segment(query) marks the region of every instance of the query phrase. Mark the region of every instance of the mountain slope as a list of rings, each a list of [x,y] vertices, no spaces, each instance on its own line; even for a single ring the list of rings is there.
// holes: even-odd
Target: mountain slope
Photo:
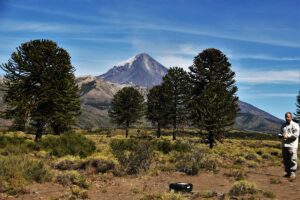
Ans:
[[[114,95],[120,90],[125,87],[130,85],[123,84],[113,83],[91,76],[86,76],[84,77],[80,77],[76,79],[76,82],[79,87],[80,92],[81,110],[81,114],[79,117],[77,124],[80,128],[87,129],[98,129],[104,127],[112,127],[114,124],[111,123],[108,116],[108,109],[111,101]],[[146,99],[147,88],[143,87],[135,87]]]
[[[162,81],[162,77],[167,73],[168,69],[159,63],[146,53],[141,53],[129,59],[123,63],[119,64],[115,66],[104,74],[97,77],[112,82],[122,84],[129,84],[142,86],[147,87],[151,87],[155,85],[159,85]]]
[[[235,128],[236,128],[240,130],[249,130],[262,132],[266,132],[277,133],[280,129],[281,125],[284,121],[252,105],[241,101],[238,102],[240,110],[235,121]]]

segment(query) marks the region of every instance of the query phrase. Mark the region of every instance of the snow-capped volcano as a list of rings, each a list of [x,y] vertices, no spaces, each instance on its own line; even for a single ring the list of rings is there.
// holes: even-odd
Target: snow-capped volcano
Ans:
[[[142,86],[147,87],[151,87],[155,85],[159,85],[162,81],[162,77],[167,73],[168,69],[159,63],[146,53],[142,53],[130,58],[122,63],[116,65],[104,74],[97,77],[108,81],[117,83],[122,84],[129,84]]]

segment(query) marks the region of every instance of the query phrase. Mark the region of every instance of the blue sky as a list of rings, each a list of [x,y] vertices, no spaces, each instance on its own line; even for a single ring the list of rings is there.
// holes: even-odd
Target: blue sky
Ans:
[[[238,94],[241,100],[254,105],[282,119],[285,111],[295,111],[295,100],[300,87],[300,0],[249,0],[245,1],[237,0],[107,0],[26,0],[21,1],[11,0],[0,0],[0,63],[7,62],[12,52],[22,43],[34,39],[50,39],[56,41],[60,47],[67,49],[72,58],[72,64],[76,67],[76,76],[89,75],[99,75],[105,72],[114,65],[138,53],[145,52],[167,67],[178,66],[188,69],[197,54],[207,48],[213,47],[221,50],[228,56],[236,75],[237,84],[239,89]],[[1,70],[0,75],[4,75]]]

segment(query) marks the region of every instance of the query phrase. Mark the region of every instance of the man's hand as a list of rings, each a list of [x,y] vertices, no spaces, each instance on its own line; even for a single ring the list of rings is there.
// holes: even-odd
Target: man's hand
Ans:
[[[284,140],[288,139],[288,135],[287,134],[283,134],[283,138]]]

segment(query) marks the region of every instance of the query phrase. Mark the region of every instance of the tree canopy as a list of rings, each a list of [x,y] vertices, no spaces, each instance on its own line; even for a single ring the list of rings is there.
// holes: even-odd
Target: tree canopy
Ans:
[[[7,63],[2,64],[1,67],[5,73],[4,80],[6,94],[4,100],[6,107],[5,114],[7,118],[13,118],[16,129],[24,130],[26,123],[30,122],[31,125],[36,128],[36,140],[40,139],[45,130],[46,126],[51,126],[54,133],[58,134],[68,130],[75,121],[80,112],[80,104],[78,88],[75,82],[74,68],[71,64],[70,57],[66,50],[57,46],[55,42],[48,40],[34,40],[21,44],[11,56]]]
[[[228,61],[227,57],[218,49],[211,48],[205,50],[197,55],[194,60],[193,65],[189,68],[190,70],[189,74],[192,87],[191,96],[191,118],[194,124],[208,132],[208,138],[211,149],[217,140],[221,141],[226,130],[231,127],[234,123],[235,118],[238,111],[238,97],[236,96],[237,88],[235,84],[235,74],[231,69],[231,65]]]
[[[119,126],[121,125],[125,127],[126,131],[126,137],[128,137],[128,130],[131,124],[132,124],[138,121],[144,114],[144,99],[142,95],[133,87],[124,87],[124,88],[118,91],[113,97],[109,111],[108,110],[109,116],[113,122],[117,123]]]

